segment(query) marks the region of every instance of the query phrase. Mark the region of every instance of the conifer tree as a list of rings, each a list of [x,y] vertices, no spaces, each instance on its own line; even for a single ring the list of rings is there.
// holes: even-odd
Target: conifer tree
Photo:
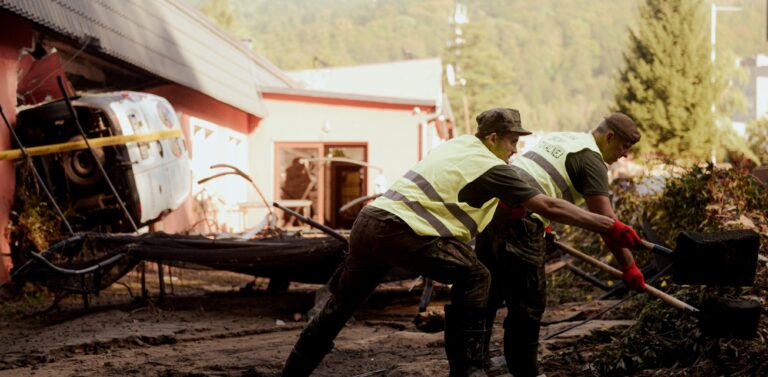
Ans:
[[[714,79],[707,38],[708,21],[702,8],[702,2],[695,0],[646,0],[639,8],[640,17],[637,30],[631,31],[628,49],[623,55],[625,66],[620,72],[615,95],[615,110],[626,113],[636,121],[644,136],[637,147],[641,155],[651,153],[677,159],[691,159],[702,161],[710,155],[716,133],[712,104],[722,84]]]

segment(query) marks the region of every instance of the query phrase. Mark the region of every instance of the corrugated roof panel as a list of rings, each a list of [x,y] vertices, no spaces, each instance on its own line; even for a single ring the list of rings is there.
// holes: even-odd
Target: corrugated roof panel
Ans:
[[[0,6],[76,40],[85,41],[87,36],[98,38],[101,51],[172,81],[199,91],[228,104],[257,115],[264,115],[258,90],[259,85],[291,87],[295,86],[289,78],[267,60],[246,49],[214,26],[196,11],[176,0],[124,0],[118,1],[90,0],[0,0]]]

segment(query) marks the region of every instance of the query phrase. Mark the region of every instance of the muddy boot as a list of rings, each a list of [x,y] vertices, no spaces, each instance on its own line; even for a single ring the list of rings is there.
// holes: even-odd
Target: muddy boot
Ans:
[[[333,347],[333,343],[325,347],[313,347],[303,343],[301,339],[293,348],[286,362],[281,375],[283,377],[308,377],[319,364],[327,353],[331,351]]]
[[[540,324],[538,323],[527,323],[527,326],[522,326],[515,331],[505,330],[504,339],[504,354],[509,372],[515,377],[534,377],[538,376],[537,354],[538,354],[538,340]]]
[[[485,319],[485,332],[483,342],[483,369],[487,372],[494,367],[491,362],[490,346],[491,341],[494,322],[496,315],[497,309],[487,309]]]
[[[484,347],[485,333],[486,335],[484,312],[475,308],[463,310],[451,305],[445,305],[445,347],[450,369],[450,377],[487,377],[483,369],[483,362],[485,358]]]

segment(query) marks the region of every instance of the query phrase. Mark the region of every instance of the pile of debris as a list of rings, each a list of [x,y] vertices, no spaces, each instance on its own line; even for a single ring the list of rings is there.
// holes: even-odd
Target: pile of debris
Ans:
[[[768,322],[761,316],[754,339],[720,339],[702,332],[695,319],[646,294],[639,294],[632,297],[620,310],[607,314],[612,318],[635,319],[635,324],[627,328],[600,330],[565,347],[544,360],[546,370],[573,371],[565,375],[588,375],[611,376],[639,375],[690,376],[713,375],[744,376],[768,375]],[[768,308],[765,298],[768,288],[767,267],[768,257],[768,190],[748,173],[733,169],[718,169],[710,165],[703,167],[693,167],[680,174],[665,178],[664,189],[654,195],[637,196],[637,187],[648,181],[646,176],[614,188],[618,217],[635,227],[655,234],[645,234],[645,238],[656,238],[658,243],[673,245],[680,231],[713,232],[736,229],[749,229],[759,234],[760,244],[754,285],[747,287],[711,287],[675,285],[667,275],[652,284],[697,307],[715,297],[759,302],[764,314]],[[582,249],[610,260],[609,252],[593,235],[574,229],[566,229],[562,238]],[[561,292],[573,299],[579,296],[567,283],[575,281],[572,274],[563,268],[550,278],[550,296],[558,296]],[[638,250],[635,254],[639,266],[652,264],[652,253]],[[581,283],[581,298],[589,300],[596,290],[585,288]],[[610,279],[604,273],[584,267],[598,279]],[[573,365],[583,365],[575,371]]]

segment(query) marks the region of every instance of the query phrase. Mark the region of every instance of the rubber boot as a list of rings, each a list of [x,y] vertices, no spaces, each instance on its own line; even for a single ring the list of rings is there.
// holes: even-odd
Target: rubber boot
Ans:
[[[314,348],[303,345],[301,339],[293,348],[286,362],[281,375],[283,377],[308,377],[320,363],[324,357],[333,347],[333,343],[331,343],[329,347],[318,347]]]
[[[445,328],[444,332],[445,348],[446,354],[449,364],[450,371],[449,376],[459,376],[459,371],[465,368],[466,362],[463,356],[463,345],[460,336],[460,326],[456,317],[461,314],[457,313],[451,305],[445,305],[444,309],[445,315]]]
[[[492,336],[494,321],[497,313],[497,309],[487,309],[485,319],[485,331],[483,342],[483,369],[487,372],[493,367],[491,361],[490,347]]]
[[[537,359],[538,349],[539,323],[533,324],[528,322],[527,326],[523,326],[515,331],[506,330],[504,336],[504,354],[509,372],[515,377],[534,377],[538,376],[538,368]]]
[[[487,377],[483,369],[483,362],[485,358],[484,349],[484,342],[486,333],[484,311],[473,309],[460,310],[453,305],[445,305],[445,347],[450,369],[449,377]]]

